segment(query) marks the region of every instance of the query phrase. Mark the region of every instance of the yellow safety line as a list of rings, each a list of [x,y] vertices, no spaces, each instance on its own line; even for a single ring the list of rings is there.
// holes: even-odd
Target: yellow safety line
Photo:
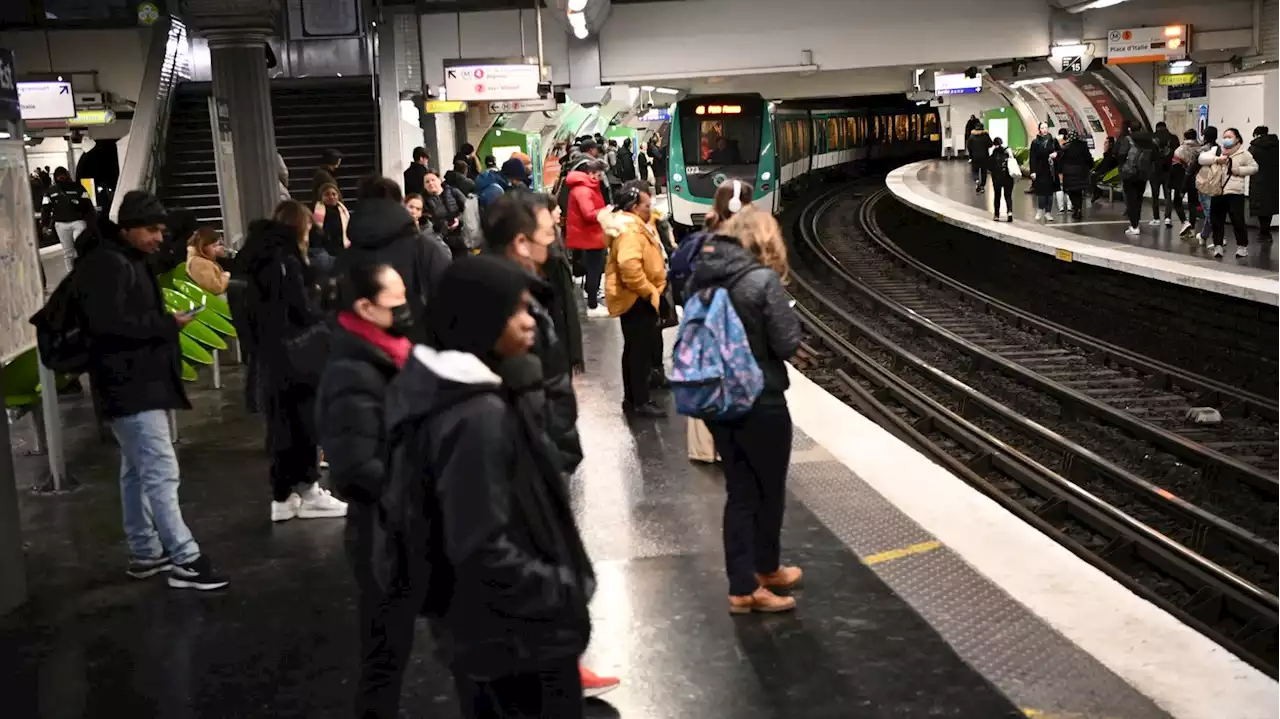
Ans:
[[[872,565],[905,557],[935,550],[943,546],[941,542],[936,540],[930,540],[905,547],[881,552],[863,557],[862,562],[868,565]]]

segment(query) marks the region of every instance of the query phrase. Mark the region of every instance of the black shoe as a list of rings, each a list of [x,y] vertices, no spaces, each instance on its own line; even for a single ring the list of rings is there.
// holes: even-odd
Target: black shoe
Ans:
[[[666,410],[654,402],[650,402],[637,406],[633,409],[633,414],[638,417],[647,418],[664,418],[669,415]]]
[[[665,390],[670,388],[670,381],[660,372],[655,372],[650,376],[649,387],[653,389]]]
[[[170,558],[167,554],[155,559],[131,559],[126,572],[129,576],[138,579],[146,579],[160,573],[170,571],[173,565]]]
[[[169,587],[194,589],[205,591],[220,589],[229,585],[229,580],[215,573],[210,562],[206,556],[201,555],[194,561],[184,565],[173,564],[168,581]]]

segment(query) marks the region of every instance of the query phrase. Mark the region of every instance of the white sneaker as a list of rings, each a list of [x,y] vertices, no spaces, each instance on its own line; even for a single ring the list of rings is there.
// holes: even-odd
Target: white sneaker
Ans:
[[[293,519],[298,516],[298,509],[302,501],[298,494],[294,493],[284,502],[271,501],[271,518],[272,522],[281,522]]]
[[[1046,213],[1045,216],[1045,221],[1051,223],[1056,221],[1055,218],[1052,213]]]
[[[1131,236],[1136,236],[1140,234],[1140,230],[1136,227],[1130,227],[1125,230],[1125,234]]]
[[[1222,245],[1213,245],[1213,256],[1216,258],[1221,258],[1224,253],[1224,249]]]
[[[1045,216],[1045,212],[1042,210],[1037,210],[1035,217],[1035,221],[1042,221]]]
[[[595,308],[588,309],[586,313],[588,318],[608,318],[610,315],[609,310],[602,303]]]
[[[1164,226],[1167,227],[1172,227],[1173,222],[1171,218],[1166,217],[1164,220]]]
[[[1153,227],[1157,227],[1161,225],[1161,220],[1157,218],[1154,219],[1149,222],[1149,225]]]
[[[1238,247],[1235,254],[1236,258],[1246,258],[1248,255],[1248,251],[1247,247]]]
[[[1195,226],[1190,222],[1184,221],[1181,229],[1179,235],[1187,235]]]
[[[348,505],[335,497],[327,490],[317,485],[313,486],[299,495],[300,502],[297,511],[297,517],[301,519],[322,518],[334,518],[346,516]]]

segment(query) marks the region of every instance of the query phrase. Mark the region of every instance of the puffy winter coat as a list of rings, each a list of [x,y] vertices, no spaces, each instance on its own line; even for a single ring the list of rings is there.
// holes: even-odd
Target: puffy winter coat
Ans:
[[[1256,173],[1249,181],[1250,213],[1255,216],[1266,216],[1279,214],[1277,210],[1278,197],[1277,174],[1280,170],[1280,159],[1277,154],[1278,140],[1276,134],[1268,134],[1254,138],[1249,148],[1249,153],[1257,164],[1258,168]]]
[[[1090,186],[1090,175],[1093,164],[1093,157],[1085,141],[1077,138],[1066,145],[1060,152],[1055,164],[1061,173],[1063,189],[1067,191],[1080,191],[1087,190]]]
[[[578,250],[597,250],[606,248],[603,228],[598,219],[598,214],[607,206],[602,193],[599,179],[585,172],[576,170],[569,173],[565,183],[569,188],[569,199],[566,216],[567,221],[565,243],[568,248]]]
[[[492,204],[511,187],[510,183],[501,173],[498,169],[490,169],[479,175],[476,181],[476,191],[480,207],[484,208]]]
[[[1049,135],[1039,136],[1032,142],[1029,152],[1029,164],[1032,177],[1032,187],[1035,194],[1041,196],[1049,195],[1058,189],[1057,179],[1051,155],[1060,151],[1061,147],[1056,139]]]
[[[966,148],[971,163],[978,164],[986,162],[993,144],[990,136],[985,129],[975,129],[970,134],[967,141]]]
[[[611,246],[605,270],[605,289],[607,306],[612,316],[620,316],[641,300],[650,302],[655,310],[659,310],[662,294],[666,286],[665,258],[656,230],[638,217],[628,212],[617,212],[611,218],[619,234]]]
[[[1201,166],[1207,167],[1213,164],[1219,156],[1225,156],[1229,158],[1228,169],[1228,178],[1222,189],[1222,195],[1248,195],[1249,177],[1256,174],[1260,168],[1248,150],[1242,148],[1229,155],[1223,150],[1218,155],[1216,146],[1200,155],[1199,162]]]

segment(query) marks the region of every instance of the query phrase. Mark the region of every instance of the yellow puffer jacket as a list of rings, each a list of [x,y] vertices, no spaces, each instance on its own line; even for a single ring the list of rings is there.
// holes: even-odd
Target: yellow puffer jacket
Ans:
[[[617,212],[607,216],[602,212],[601,219],[608,237],[612,237],[605,273],[606,304],[611,316],[619,316],[629,310],[638,299],[648,300],[657,311],[666,283],[665,256],[651,217],[648,224],[629,212]]]

